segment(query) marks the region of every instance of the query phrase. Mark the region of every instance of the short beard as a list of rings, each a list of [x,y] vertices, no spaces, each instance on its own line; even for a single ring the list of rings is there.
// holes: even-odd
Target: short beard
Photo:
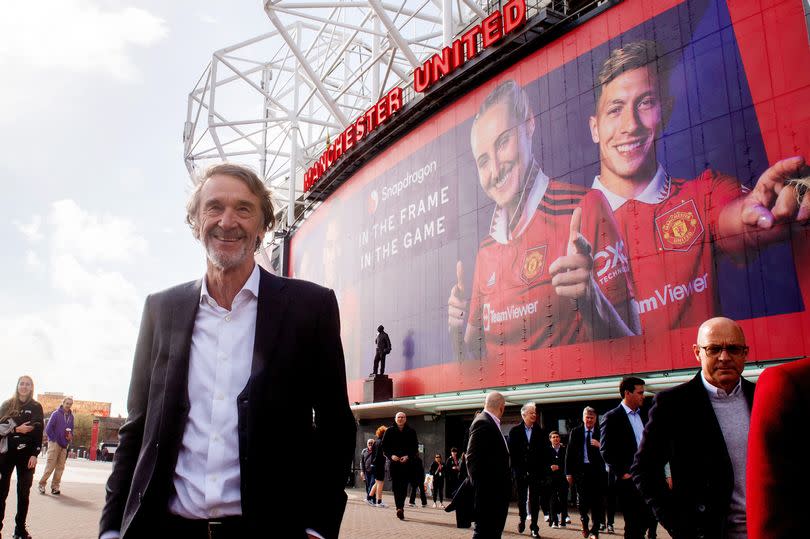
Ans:
[[[208,244],[205,246],[208,259],[214,266],[220,270],[225,271],[235,268],[242,264],[246,257],[250,256],[250,252],[249,247],[245,246],[241,252],[230,255],[220,252]]]

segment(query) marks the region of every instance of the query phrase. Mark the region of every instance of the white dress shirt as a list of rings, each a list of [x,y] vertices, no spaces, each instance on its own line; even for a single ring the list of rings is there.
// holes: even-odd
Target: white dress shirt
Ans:
[[[189,519],[207,519],[241,515],[240,467],[239,463],[237,398],[246,386],[250,375],[254,346],[260,272],[256,264],[244,287],[236,294],[230,311],[218,305],[208,292],[206,279],[203,279],[199,305],[192,334],[188,376],[188,393],[190,397],[190,408],[174,473],[173,481],[176,493],[169,502],[170,513]]]

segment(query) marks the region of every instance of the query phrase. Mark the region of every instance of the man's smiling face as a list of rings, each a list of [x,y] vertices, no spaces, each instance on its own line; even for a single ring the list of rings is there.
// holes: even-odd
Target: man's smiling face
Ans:
[[[243,265],[252,265],[257,239],[261,235],[262,221],[261,205],[258,197],[252,193],[245,182],[231,176],[217,174],[207,180],[200,193],[200,207],[198,216],[199,230],[199,237],[205,247],[210,263],[221,270],[230,270]]]
[[[658,76],[651,65],[627,71],[604,85],[597,106],[596,115],[590,118],[590,128],[593,141],[599,145],[602,184],[609,185],[615,181],[629,181],[635,184],[646,184],[652,179],[657,168],[655,141],[663,126],[663,106],[661,101]]]

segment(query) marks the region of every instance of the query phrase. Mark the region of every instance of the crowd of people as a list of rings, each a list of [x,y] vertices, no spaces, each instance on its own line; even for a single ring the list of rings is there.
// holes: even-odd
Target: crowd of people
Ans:
[[[507,400],[498,392],[491,392],[471,425],[465,453],[454,447],[446,458],[437,453],[426,474],[419,456],[417,436],[403,411],[396,414],[394,426],[377,430],[378,439],[371,439],[361,454],[369,504],[381,508],[381,492],[372,490],[388,469],[392,481],[397,518],[404,520],[407,491],[411,488],[411,507],[422,483],[433,486],[433,506],[452,500],[445,510],[455,510],[458,527],[474,526],[474,539],[498,538],[503,532],[510,501],[515,491],[519,518],[517,532],[541,537],[541,518],[550,528],[563,528],[572,523],[568,514],[569,494],[573,494],[579,514],[578,528],[586,539],[597,539],[602,532],[616,533],[614,517],[618,509],[624,519],[624,537],[634,539],[656,538],[659,522],[673,538],[728,539],[798,537],[800,514],[786,467],[793,463],[800,468],[801,444],[786,444],[782,453],[772,450],[769,440],[789,427],[780,414],[800,413],[791,407],[803,400],[802,391],[810,380],[810,358],[767,369],[761,378],[767,382],[754,399],[755,384],[742,377],[748,350],[743,329],[734,320],[717,316],[700,325],[692,353],[701,367],[692,380],[656,394],[651,408],[645,407],[645,380],[635,376],[625,376],[617,387],[622,401],[600,417],[594,406],[584,407],[581,422],[568,433],[566,443],[559,431],[545,432],[538,421],[538,406],[532,401],[521,406],[521,421],[505,433],[501,423]],[[772,465],[786,471],[780,478],[771,473]],[[422,507],[427,504],[422,490]]]

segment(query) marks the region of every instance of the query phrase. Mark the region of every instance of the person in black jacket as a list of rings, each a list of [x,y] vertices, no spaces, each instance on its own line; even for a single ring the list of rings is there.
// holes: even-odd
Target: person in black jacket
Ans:
[[[424,465],[422,460],[418,454],[409,460],[411,464],[410,487],[411,488],[409,502],[409,507],[415,507],[416,494],[419,493],[421,504],[423,508],[427,506],[427,498],[424,485],[425,475]]]
[[[501,393],[494,391],[487,394],[484,411],[477,416],[471,425],[467,451],[467,465],[473,492],[473,519],[475,523],[473,539],[495,539],[501,537],[507,516],[511,490],[510,458],[507,443],[500,429],[500,421],[505,409],[505,399]]]
[[[14,424],[6,436],[6,452],[0,455],[0,530],[2,530],[2,524],[12,471],[16,468],[17,478],[17,511],[15,521],[14,539],[31,539],[25,527],[29,505],[29,496],[43,435],[43,408],[34,398],[34,381],[28,376],[22,376],[18,379],[15,394],[0,406],[0,423]]]
[[[529,402],[521,408],[522,422],[509,430],[508,441],[512,472],[515,482],[518,495],[519,522],[518,529],[520,533],[524,533],[527,514],[527,499],[531,518],[531,537],[539,537],[540,491],[544,480],[547,475],[546,452],[548,441],[536,421],[537,415],[535,403]]]
[[[693,352],[702,367],[692,380],[656,394],[640,445],[630,472],[639,491],[660,522],[674,539],[702,537],[709,538],[738,538],[747,536],[745,491],[747,447],[750,414],[756,385],[741,376],[745,367],[748,348],[742,328],[732,319],[719,317],[708,320],[700,326]],[[671,471],[672,488],[665,483],[665,470],[668,465]],[[773,443],[786,443],[775,439]]]
[[[623,398],[622,402],[603,416],[600,423],[600,429],[602,436],[600,452],[608,467],[625,521],[624,538],[643,539],[644,533],[651,520],[652,516],[632,480],[630,469],[642,438],[645,420],[641,414],[645,389],[644,380],[631,376],[624,378],[620,384],[620,393]],[[612,522],[608,522],[608,531],[612,532]]]
[[[457,448],[452,446],[450,453],[445,462],[445,474],[446,496],[448,499],[452,499],[461,482],[460,475],[462,461]]]
[[[418,453],[418,443],[416,431],[406,424],[407,418],[405,412],[398,412],[395,417],[395,425],[388,428],[383,437],[382,444],[383,453],[390,460],[390,472],[395,500],[397,518],[404,521],[404,506],[412,471],[410,460],[416,457]]]
[[[607,477],[604,461],[600,452],[601,440],[596,411],[591,407],[586,407],[583,411],[583,425],[577,427],[572,430],[566,455],[566,477],[570,485],[577,484],[577,499],[582,525],[582,536],[592,539],[598,538],[603,513],[602,500],[607,483]]]
[[[382,508],[387,507],[382,498],[385,478],[386,476],[386,464],[387,460],[382,449],[382,439],[387,429],[383,424],[374,432],[377,438],[372,449],[373,457],[372,466],[375,480],[369,494],[371,500],[374,506]]]
[[[551,527],[556,528],[565,527],[568,516],[568,484],[565,477],[565,462],[566,448],[561,442],[559,431],[552,431],[549,435],[550,446],[546,448],[547,457],[546,462],[550,473],[548,477],[549,489],[549,506],[550,514],[549,523]]]
[[[437,499],[440,507],[444,507],[443,501],[444,501],[443,493],[445,473],[445,465],[442,461],[441,455],[437,453],[429,469],[429,472],[432,477],[432,487],[433,507],[437,508]]]
[[[375,439],[367,439],[367,446],[361,451],[360,466],[360,470],[361,478],[365,481],[366,491],[366,499],[369,504],[375,504],[371,495],[371,490],[375,483],[374,472],[374,451]]]

